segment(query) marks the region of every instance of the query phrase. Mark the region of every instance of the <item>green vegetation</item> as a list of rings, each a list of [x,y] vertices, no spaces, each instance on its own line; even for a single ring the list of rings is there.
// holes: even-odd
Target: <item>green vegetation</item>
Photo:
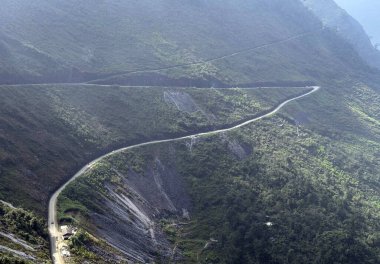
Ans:
[[[168,120],[163,119],[157,123],[161,125],[166,124],[176,125],[176,131],[181,131],[181,126],[185,126],[191,132],[206,126],[208,130],[218,126],[223,126],[247,119],[263,111],[275,106],[286,98],[296,95],[305,91],[305,89],[293,88],[278,89],[276,88],[264,88],[262,89],[225,89],[221,90],[187,89],[162,89],[166,92],[183,93],[190,95],[197,107],[195,112],[190,113],[186,112],[178,112],[179,118],[178,123],[170,122],[168,115]],[[112,165],[110,164],[109,159],[99,162],[88,172],[65,189],[64,195],[59,198],[59,219],[70,222],[74,221],[73,215],[79,217],[78,214],[86,215],[88,211],[103,212],[102,197],[107,195],[103,187],[106,182],[110,182],[114,184],[120,184],[120,177],[118,173],[128,174],[130,169],[139,174],[144,174],[145,159],[134,152],[128,152],[124,155],[117,155],[111,159]],[[139,117],[138,110],[139,105],[135,104],[132,109],[137,113],[133,118],[136,120],[128,133],[133,134],[134,127],[139,125],[142,131],[148,132],[150,120],[145,122],[147,128],[143,130],[142,125],[138,120],[146,120],[150,116]],[[156,114],[160,110],[162,114],[158,114],[157,118],[163,118],[168,106],[163,107],[163,102],[157,104],[160,108],[152,109],[150,112],[145,109],[141,109],[145,115]],[[152,96],[152,92],[163,91],[158,88],[151,90],[149,95],[146,88],[138,93],[146,92],[146,96]],[[169,103],[169,113],[177,114],[173,111],[177,108]],[[124,88],[130,90],[133,96],[136,88]],[[128,97],[128,103],[134,102],[136,98],[132,99]],[[156,122],[155,116],[151,117],[152,122]],[[114,126],[114,132],[117,129],[123,130]],[[145,96],[144,100],[148,100]],[[158,138],[163,137],[157,135]]]
[[[87,161],[99,153],[109,149],[155,138],[165,138],[220,126],[246,118],[272,106],[272,104],[261,99],[261,90],[207,90],[197,89],[130,87],[105,87],[93,85],[37,85],[16,87],[8,86],[0,87],[3,102],[0,106],[2,125],[0,132],[0,198],[34,209],[41,213],[45,210],[44,205],[47,201],[48,194]],[[177,108],[175,102],[164,98],[166,93],[185,95],[182,104],[190,103],[194,105],[194,111],[188,112]],[[269,89],[264,92],[279,101],[283,98],[300,93],[300,89],[289,89],[285,92],[279,89]]]
[[[58,205],[58,216],[61,222],[67,222],[74,223],[81,226],[94,234],[96,233],[96,226],[91,220],[91,215],[94,213],[102,215],[108,215],[108,209],[104,204],[104,200],[112,200],[105,186],[117,186],[116,192],[125,193],[128,197],[129,193],[124,191],[126,187],[121,177],[127,177],[131,173],[137,173],[141,177],[145,177],[147,161],[153,158],[147,153],[142,153],[139,150],[135,151],[128,151],[121,155],[114,155],[96,164],[81,177],[67,187],[59,198]],[[208,92],[211,100],[207,101],[200,96],[206,91],[198,89],[194,90],[188,89],[185,91],[192,95],[192,97],[202,108],[203,113],[215,113],[213,121],[218,120],[219,116],[225,116],[226,119],[232,115],[236,118],[242,118],[245,112],[240,110],[241,108],[248,112],[254,113],[260,109],[264,110],[263,105],[268,105],[269,100],[271,105],[276,105],[284,98],[289,97],[289,93],[285,93],[282,89],[273,89],[243,90],[239,89],[227,90],[213,90]],[[300,89],[288,89],[296,95],[300,93]],[[271,93],[273,96],[266,96],[265,93]],[[213,104],[216,99],[220,104]],[[275,102],[276,99],[280,101]]]
[[[298,138],[294,127],[288,125],[278,128],[275,124],[280,122],[268,121],[250,129],[231,135],[252,146],[253,154],[244,160],[239,160],[217,139],[204,142],[195,147],[189,156],[187,149],[183,150],[184,156],[180,157],[178,167],[184,177],[188,178],[195,208],[191,226],[181,232],[189,239],[206,241],[212,237],[219,241],[214,247],[202,253],[201,258],[203,263],[378,263],[378,248],[380,211],[376,204],[380,203],[380,197],[376,194],[374,185],[370,184],[353,170],[358,164],[350,158],[366,150],[365,145],[351,144],[351,149],[356,148],[352,153],[343,153],[347,147],[339,144],[331,146],[327,138],[320,137],[305,129]],[[182,248],[190,258],[190,262],[196,262],[195,255],[204,247],[192,248],[183,243]],[[368,171],[378,171],[380,163],[372,163],[361,169]],[[372,174],[371,179],[375,181],[377,176]]]
[[[71,246],[79,260],[87,258],[100,263],[110,261],[99,257],[108,246],[88,235],[98,230],[90,216],[108,214],[103,200],[111,198],[107,186],[116,187],[116,194],[131,195],[121,178],[136,175],[142,178],[160,170],[156,157],[173,170],[166,177],[180,178],[185,183],[173,181],[175,187],[184,188],[182,195],[189,195],[193,205],[189,222],[177,223],[182,218],[167,210],[150,215],[166,233],[169,241],[182,252],[183,263],[338,263],[379,263],[379,218],[380,124],[379,73],[362,61],[352,46],[334,32],[322,27],[322,23],[297,0],[170,1],[162,0],[118,1],[98,1],[2,0],[0,12],[0,84],[89,81],[113,86],[81,85],[24,85],[0,87],[0,198],[43,215],[49,195],[79,168],[100,154],[119,147],[158,138],[166,138],[223,127],[254,116],[299,91],[291,89],[226,90],[186,88],[142,87],[149,85],[198,87],[288,85],[292,83],[316,82],[324,88],[305,102],[294,103],[286,108],[286,113],[260,122],[230,134],[198,140],[189,149],[188,142],[154,147],[121,154],[100,163],[68,187],[59,201],[59,217],[61,221],[79,223],[88,233],[80,232]],[[30,243],[44,243],[43,222],[24,212],[9,214],[4,211],[4,224]],[[0,261],[11,262],[15,257],[1,253]],[[274,42],[277,44],[255,49],[251,48]],[[301,36],[286,42],[277,42],[293,36]],[[2,238],[1,245],[11,245],[7,239]],[[138,85],[134,87],[117,86],[122,84]],[[169,188],[153,180],[161,188]],[[222,57],[237,52],[234,56]]]
[[[70,250],[76,255],[86,259],[95,261],[100,258],[86,249],[86,244],[88,244],[91,239],[89,235],[85,232],[80,230],[77,234],[70,239]]]
[[[44,220],[31,212],[20,208],[13,208],[0,202],[0,233],[0,244],[10,249],[20,251],[35,257],[40,263],[50,263],[50,257],[48,247],[48,238],[46,225]],[[32,261],[23,259],[16,255],[14,255],[10,252],[5,251],[1,253],[0,259],[0,263],[32,263]]]
[[[161,216],[156,219],[169,240],[181,253],[183,263],[375,263],[379,263],[380,223],[380,199],[378,188],[380,164],[379,155],[379,143],[378,90],[362,83],[352,88],[355,95],[348,94],[341,102],[330,104],[331,94],[336,92],[329,89],[286,107],[285,114],[280,114],[227,134],[198,139],[190,151],[187,142],[169,143],[158,146],[146,147],[112,156],[70,186],[64,193],[64,199],[81,202],[88,208],[91,204],[80,195],[85,193],[109,196],[107,188],[112,181],[122,192],[125,187],[115,171],[121,171],[127,176],[131,169],[143,177],[153,160],[159,159],[164,167],[175,168],[180,178],[184,179],[193,204],[188,221],[169,216]],[[91,227],[91,218],[83,222],[79,219],[78,223]],[[365,107],[367,100],[373,100],[371,107]],[[236,149],[243,149],[243,155]],[[343,83],[339,88],[346,89]],[[331,115],[331,109],[337,110]],[[95,186],[98,192],[92,192]],[[87,192],[80,187],[87,187]]]
[[[16,258],[12,256],[3,255],[1,256],[0,257],[0,263],[3,264],[30,264],[31,262],[24,260]]]
[[[114,182],[114,179],[118,179],[116,174],[108,163],[102,162],[88,172],[82,177],[75,181],[75,184],[71,184],[65,189],[64,194],[59,197],[58,204],[58,219],[62,222],[69,222],[82,221],[84,225],[87,222],[83,220],[88,217],[88,213],[91,212],[105,213],[102,203],[102,196],[106,195],[106,191],[102,188],[107,181]],[[68,198],[65,194],[69,194]]]
[[[97,263],[101,264],[114,263],[115,261],[114,259],[118,252],[117,252],[111,247],[107,244],[100,240],[92,236],[87,232],[83,230],[79,230],[72,238],[70,238],[69,244],[70,252],[74,255],[70,259],[70,263],[81,263],[84,258],[88,261],[91,261],[91,263]],[[119,258],[117,263],[128,263],[121,258]]]
[[[309,124],[301,126],[299,135],[295,126],[276,118],[257,124],[253,127],[237,131],[228,137],[239,139],[240,144],[249,144],[253,154],[243,160],[237,159],[223,141],[217,138],[206,140],[195,146],[190,154],[183,146],[179,147],[178,169],[189,182],[189,189],[195,205],[193,218],[189,227],[185,226],[178,237],[178,241],[189,239],[208,241],[212,237],[220,241],[210,249],[202,252],[201,259],[203,263],[379,263],[379,223],[380,219],[378,186],[380,165],[379,157],[377,104],[366,107],[369,100],[378,100],[378,91],[365,85],[361,84],[354,87],[355,95],[346,97],[339,106],[329,105],[327,109],[320,105],[328,105],[329,101],[318,100],[317,106],[313,97],[287,108],[293,119],[301,110],[307,117]],[[190,262],[197,262],[198,254],[204,246],[195,248],[184,243],[182,249]],[[345,124],[353,104],[372,118],[349,120],[351,125]],[[325,126],[316,128],[314,120],[325,120]],[[333,121],[328,114],[334,106],[336,110],[333,115]],[[332,133],[327,133],[326,125]],[[327,96],[322,93],[315,96]],[[332,120],[335,124],[330,126]]]
[[[31,213],[26,211],[22,209],[13,209],[1,204],[0,205],[1,223],[4,228],[6,228],[9,232],[13,232],[18,235],[23,239],[27,241],[32,243],[37,244],[41,242],[40,238],[46,239],[47,237],[46,227],[43,220],[37,217]]]

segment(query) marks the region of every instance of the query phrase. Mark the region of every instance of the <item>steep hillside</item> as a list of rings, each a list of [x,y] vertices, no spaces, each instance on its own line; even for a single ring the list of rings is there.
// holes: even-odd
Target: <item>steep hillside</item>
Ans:
[[[120,87],[88,85],[38,85],[34,86],[0,86],[1,99],[0,110],[0,198],[25,207],[36,209],[39,213],[46,212],[48,195],[78,168],[97,155],[113,148],[150,139],[157,139],[220,127],[249,117],[274,105],[284,98],[299,93],[301,89],[258,89],[248,92],[237,90],[212,90],[153,87]]]
[[[78,220],[82,227],[86,227],[87,231],[100,238],[104,238],[109,244],[121,251],[124,256],[131,261],[146,262],[151,262],[157,257],[162,258],[166,263],[170,249],[169,244],[158,223],[165,214],[186,214],[190,205],[190,201],[186,194],[186,189],[178,174],[162,168],[158,172],[154,169],[160,163],[151,166],[148,170],[144,172],[145,159],[140,155],[131,154],[126,157],[120,157],[114,154],[120,151],[114,151],[108,156],[96,163],[91,162],[87,171],[74,184],[70,183],[64,191],[64,195],[58,205],[60,211],[59,216],[61,224],[67,222],[76,224]],[[278,89],[265,88],[267,90],[245,89],[234,95],[240,101],[257,93],[264,94],[269,98],[268,102],[272,101],[277,92],[284,92],[288,88]],[[197,143],[197,136],[193,136],[183,141],[191,149],[193,144]],[[71,244],[71,249],[75,252],[80,252],[84,258],[87,254],[82,254],[83,248]],[[301,94],[310,93],[310,89],[301,89]],[[262,115],[266,113],[264,109],[258,114]],[[236,152],[243,151],[239,145]],[[141,177],[140,173],[144,173],[144,177]]]
[[[128,259],[141,263],[156,261],[166,263],[379,263],[380,215],[379,174],[380,124],[379,113],[380,97],[379,86],[372,87],[362,83],[353,84],[343,83],[327,87],[322,91],[303,101],[289,105],[284,113],[229,133],[140,148],[114,155],[97,164],[90,171],[70,185],[64,192],[59,203],[61,221],[68,221],[107,241],[118,253]],[[71,247],[77,258],[83,261],[99,244],[88,240],[83,245]],[[353,92],[341,97],[341,103],[331,99],[329,89],[338,89]],[[102,263],[100,258],[91,258],[94,263]]]
[[[48,238],[46,226],[44,219],[40,218],[29,211],[24,210],[20,208],[16,208],[11,205],[0,200],[0,263],[20,264],[43,263],[50,263],[50,257],[48,249]]]
[[[344,10],[337,5],[333,0],[302,0],[303,3],[322,21],[325,26],[334,30],[351,44],[365,61],[371,65],[380,69],[380,52],[372,44],[369,37],[361,25]]]
[[[22,84],[0,86],[0,199],[31,210],[41,217],[46,213],[48,196],[71,177],[78,169],[98,156],[121,146],[223,127],[249,118],[267,110],[290,96],[300,93],[300,89],[209,89],[215,87],[302,86],[317,83],[323,88],[306,102],[293,104],[282,114],[235,132],[204,139],[135,150],[95,164],[91,171],[71,184],[60,197],[59,214],[61,222],[75,223],[80,229],[69,242],[74,262],[121,263],[131,259],[138,262],[169,260],[188,263],[378,263],[379,249],[379,111],[380,72],[368,64],[368,42],[359,26],[334,6],[329,14],[314,1],[288,0],[183,0],[110,0],[104,1],[82,0],[3,0],[0,9],[0,84]],[[45,253],[44,233],[35,233],[33,227],[29,236],[36,236]],[[23,226],[12,230],[12,235],[21,236]],[[324,20],[325,15],[338,20]]]
[[[170,84],[190,86],[195,83],[210,86],[214,84],[237,84],[257,82],[304,81],[314,80],[316,76],[328,76],[332,69],[342,73],[352,72],[354,64],[359,69],[364,67],[348,46],[328,30],[322,30],[322,23],[307,11],[298,0],[245,1],[241,0],[207,1],[203,0],[181,2],[169,0],[117,1],[61,1],[39,0],[35,1],[17,0],[4,0],[0,12],[0,51],[6,59],[1,62],[1,83],[50,82],[74,82],[99,79],[97,83],[146,84]],[[175,69],[151,71],[170,67],[174,65],[186,65]],[[341,53],[332,52],[337,46],[341,49]],[[191,63],[209,61],[198,65]],[[277,45],[265,46],[272,43]],[[220,57],[224,59],[212,60]],[[256,47],[262,48],[250,50]]]
[[[369,0],[364,0],[359,2],[355,0],[335,0],[336,3],[344,9],[356,19],[361,23],[365,30],[369,35],[373,44],[380,44],[380,30],[378,26],[380,23],[380,19],[378,16],[378,10],[380,10],[380,2]]]

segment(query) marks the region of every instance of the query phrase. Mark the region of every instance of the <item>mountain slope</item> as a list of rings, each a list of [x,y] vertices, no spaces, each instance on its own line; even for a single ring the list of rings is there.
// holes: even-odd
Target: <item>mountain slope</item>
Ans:
[[[346,52],[351,53],[350,48],[330,32],[323,31],[321,21],[309,14],[298,0],[244,1],[189,1],[183,2],[163,0],[121,1],[60,1],[39,0],[30,2],[22,0],[4,0],[0,12],[0,32],[3,53],[12,59],[1,64],[2,83],[49,82],[74,82],[86,80],[103,79],[102,83],[116,83],[129,84],[137,79],[137,83],[158,84],[161,78],[170,80],[185,79],[209,80],[209,87],[212,82],[230,84],[282,81],[309,81],[317,75],[327,75],[329,70],[318,65],[329,63],[329,68],[339,69],[343,72],[350,72],[348,65],[361,64],[355,56],[344,56]],[[152,73],[122,74],[131,71],[164,68],[170,66],[207,60],[262,45],[305,34],[303,37],[269,47],[212,62]],[[338,42],[342,50],[342,56],[330,52]]]
[[[185,184],[181,181],[181,176],[174,171],[162,167],[159,160],[154,161],[145,171],[146,158],[129,151],[137,146],[135,145],[112,152],[108,155],[90,163],[89,167],[73,179],[63,191],[63,198],[59,199],[60,222],[74,223],[78,221],[89,229],[87,231],[103,238],[131,261],[144,262],[152,262],[158,257],[167,263],[170,250],[169,243],[163,233],[159,223],[165,215],[186,215],[191,206],[190,200],[186,193]],[[180,141],[191,149],[201,135],[197,133],[180,140],[172,138],[163,142],[173,142]],[[259,118],[251,119],[250,123],[263,117],[270,116],[292,100],[287,100],[269,112],[263,111],[258,113]],[[318,91],[318,87],[311,89],[301,89],[302,93],[291,97],[291,99],[300,99]],[[242,99],[256,90],[246,89],[238,96]],[[157,141],[150,142],[146,141],[143,146],[158,145]],[[224,134],[227,130],[222,131],[212,130],[210,134]],[[238,145],[237,152],[245,152]],[[277,92],[273,89],[265,88],[269,91]],[[49,204],[49,217],[52,212]],[[266,90],[260,92],[267,94]],[[123,155],[115,155],[122,152]]]
[[[16,208],[11,205],[0,200],[0,252],[1,250],[0,259],[0,263],[22,263],[28,264],[37,262],[40,263],[50,263],[50,257],[48,249],[48,236],[45,221],[31,212],[20,208]]]
[[[377,26],[380,22],[377,11],[380,9],[380,2],[375,2],[371,0],[365,0],[358,2],[354,0],[335,0],[335,2],[349,13],[362,24],[366,31],[369,35],[373,44],[375,45],[380,43],[380,32]]]
[[[332,0],[301,0],[318,18],[320,18],[324,25],[333,30],[336,30],[338,34],[344,38],[356,49],[359,54],[366,62],[375,67],[380,68],[380,52],[372,44],[368,36],[362,26],[352,17],[348,13],[342,9]]]
[[[27,86],[1,86],[0,91],[2,95],[0,110],[0,166],[0,199],[7,200],[16,205],[34,209],[41,213],[46,212],[47,208],[48,195],[85,162],[110,149],[155,138],[159,139],[224,126],[249,117],[287,97],[300,92],[300,88],[282,90],[277,89],[265,90],[258,89],[249,94],[235,90],[209,90],[154,87],[120,87],[88,85],[41,85]]]
[[[122,217],[133,215],[141,220],[133,222],[139,228],[146,218],[123,197],[124,204],[113,204],[114,197],[105,201],[118,213],[110,216],[103,202],[111,184],[118,184],[120,177],[138,187],[118,186],[113,195],[130,194],[154,182],[163,188],[153,190],[164,200],[165,181],[171,179],[183,192],[184,204],[191,203],[189,223],[185,214],[158,214],[164,248],[162,256],[192,262],[251,263],[300,263],[312,259],[330,262],[377,263],[379,239],[378,227],[379,123],[379,71],[369,66],[347,40],[329,28],[298,0],[209,1],[205,0],[76,1],[42,0],[3,0],[0,12],[0,83],[89,82],[107,84],[131,84],[138,87],[88,85],[82,84],[12,85],[0,87],[0,198],[35,211],[41,216],[46,212],[48,196],[80,168],[94,158],[119,146],[223,126],[251,116],[299,90],[258,90],[251,94],[240,90],[194,89],[189,87],[279,86],[300,85],[313,83],[323,86],[315,98],[293,106],[283,115],[223,138],[212,138],[200,143],[194,157],[187,146],[168,145],[169,157],[164,148],[152,149],[135,157],[121,157],[117,164],[126,174],[120,175],[100,163],[91,177],[77,179],[61,198],[60,215],[62,222],[71,221],[83,229],[71,241],[72,250],[80,260],[95,260],[101,263],[120,260],[131,254],[125,247],[125,237],[117,236],[119,225],[108,234],[103,227],[110,227]],[[139,253],[151,259],[162,257],[154,248],[154,241],[150,241]],[[123,246],[113,247],[104,242],[111,237]],[[264,221],[284,224],[273,231]],[[139,206],[150,208],[155,207],[140,198]],[[97,217],[99,226],[88,220],[88,216]],[[137,237],[149,238],[141,229]],[[212,187],[204,192],[203,185]],[[140,182],[146,173],[148,180]],[[162,87],[145,87],[152,84]]]
[[[380,96],[379,87],[371,87],[360,82],[353,86],[349,82],[330,86],[326,84],[325,89],[304,100],[290,104],[280,114],[234,131],[213,136],[143,147],[114,154],[97,164],[89,171],[68,186],[59,200],[61,221],[69,221],[113,245],[117,253],[140,263],[153,261],[189,263],[379,263],[379,229],[380,217],[379,174],[380,168],[379,151],[380,133],[379,110]],[[72,247],[73,251],[93,252],[94,242],[88,241],[85,245]],[[329,95],[331,89],[348,92],[338,102]],[[85,253],[74,256],[81,261],[87,259]],[[149,228],[153,230],[155,237],[148,233]],[[96,263],[103,263],[97,259],[91,259]]]

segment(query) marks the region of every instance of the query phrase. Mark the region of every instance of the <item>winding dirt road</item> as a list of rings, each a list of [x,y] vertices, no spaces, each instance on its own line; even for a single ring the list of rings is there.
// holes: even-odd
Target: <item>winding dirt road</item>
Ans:
[[[162,140],[155,140],[122,148],[115,150],[97,158],[86,165],[80,170],[69,180],[58,189],[51,197],[49,203],[48,214],[49,232],[51,244],[51,252],[54,264],[61,264],[65,263],[61,255],[58,244],[61,243],[63,238],[59,229],[57,217],[57,201],[58,197],[67,186],[69,184],[82,175],[95,164],[105,158],[120,152],[144,146],[159,144],[161,143],[174,142],[192,138],[213,135],[237,129],[262,119],[273,115],[283,108],[284,106],[293,101],[298,100],[311,94],[319,90],[320,86],[312,86],[310,87],[301,87],[304,88],[308,88],[312,89],[303,94],[284,101],[272,110],[269,112],[234,126],[227,128],[207,132],[199,133],[181,137]]]

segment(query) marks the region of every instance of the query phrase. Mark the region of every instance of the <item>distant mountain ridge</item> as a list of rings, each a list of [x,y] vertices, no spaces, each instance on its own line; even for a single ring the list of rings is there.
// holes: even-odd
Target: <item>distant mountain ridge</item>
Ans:
[[[380,1],[368,0],[335,0],[336,3],[344,9],[352,16],[362,24],[365,30],[368,34],[373,44],[376,45],[380,44],[380,27],[379,29],[380,21],[379,13],[380,7]]]
[[[333,0],[302,0],[305,6],[309,8],[323,23],[327,27],[335,31],[352,45],[363,59],[372,66],[375,67],[380,68],[380,52],[373,46],[369,37],[360,23],[351,16],[343,9],[338,6]]]
[[[364,68],[347,45],[336,38],[335,33],[323,30],[320,20],[311,16],[299,0],[243,1],[244,0],[206,1],[141,0],[137,1],[59,1],[37,0],[33,1],[15,0],[3,0],[0,12],[0,84],[66,82],[81,82],[93,80],[104,80],[97,83],[116,84],[135,84],[134,79],[139,82],[149,80],[145,85],[162,85],[162,80],[188,80],[189,86],[194,82],[190,80],[206,81],[231,85],[246,83],[282,81],[309,81],[317,76],[328,75],[330,70],[325,67],[319,67],[327,61],[332,64],[327,68],[337,68],[343,73],[348,72],[347,65]],[[313,33],[293,40],[288,45],[284,43],[220,60],[195,65],[187,65],[194,62],[201,61],[293,37],[306,32]],[[156,69],[184,64],[189,66],[155,72],[153,77],[139,73],[129,74],[121,74],[143,69]],[[335,44],[340,46],[342,55],[330,52]]]

